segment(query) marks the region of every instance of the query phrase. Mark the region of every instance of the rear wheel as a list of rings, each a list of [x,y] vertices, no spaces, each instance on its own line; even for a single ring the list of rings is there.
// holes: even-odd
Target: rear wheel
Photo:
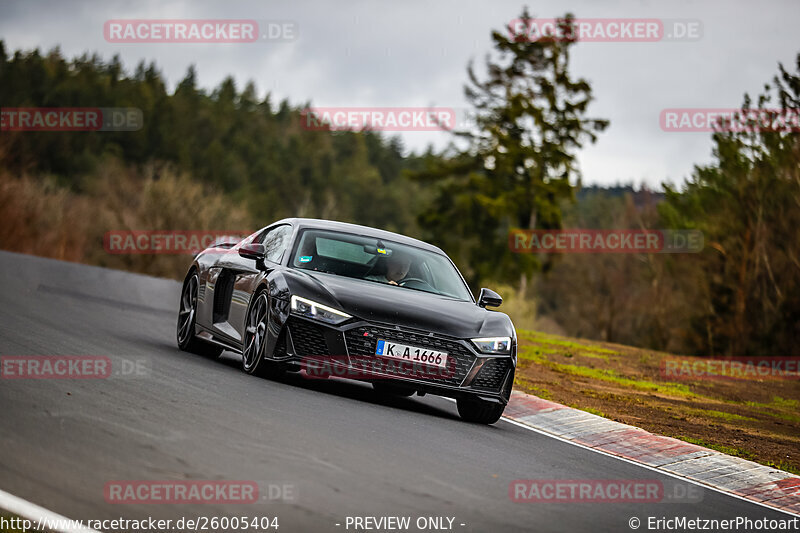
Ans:
[[[244,343],[244,348],[242,354],[242,368],[246,373],[271,378],[277,377],[284,373],[283,367],[274,362],[266,360],[264,356],[266,343],[268,312],[268,301],[265,291],[260,291],[255,297],[248,312]]]
[[[411,397],[416,391],[413,389],[392,383],[380,382],[373,382],[372,386],[375,391],[381,394],[402,397]]]
[[[182,290],[177,327],[177,338],[178,346],[181,350],[209,357],[217,357],[222,353],[223,348],[203,341],[196,337],[195,330],[199,279],[195,271],[185,281]]]
[[[457,399],[457,405],[459,414],[464,421],[483,424],[492,424],[498,421],[501,417],[505,407],[504,405],[497,403],[489,402],[477,399]]]

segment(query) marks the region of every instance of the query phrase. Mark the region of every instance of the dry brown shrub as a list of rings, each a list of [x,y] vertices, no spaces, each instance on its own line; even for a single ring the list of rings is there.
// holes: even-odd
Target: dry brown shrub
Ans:
[[[225,231],[239,234],[257,229],[251,222],[246,210],[221,193],[193,181],[189,176],[176,174],[169,169],[150,167],[141,172],[134,171],[112,160],[103,163],[92,176],[86,177],[86,194],[77,194],[50,184],[44,179],[0,175],[0,248],[20,252],[179,279],[183,276],[191,260],[191,255],[151,254],[112,254],[105,250],[103,236],[110,231],[149,230],[153,231],[194,230]]]
[[[83,261],[90,245],[89,240],[91,220],[84,215],[91,205],[88,198],[78,196],[43,179],[34,179],[27,176],[15,177],[0,171],[0,249],[70,261]]]

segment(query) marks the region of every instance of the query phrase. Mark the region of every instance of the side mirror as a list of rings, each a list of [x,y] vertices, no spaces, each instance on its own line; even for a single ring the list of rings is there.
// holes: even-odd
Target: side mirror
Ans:
[[[266,253],[265,246],[260,243],[247,243],[249,244],[244,244],[239,248],[238,252],[240,256],[248,259],[261,260],[265,259]]]
[[[501,305],[503,300],[501,296],[495,292],[490,289],[486,288],[482,288],[479,297],[478,302],[478,306],[483,308],[490,307],[497,307]]]

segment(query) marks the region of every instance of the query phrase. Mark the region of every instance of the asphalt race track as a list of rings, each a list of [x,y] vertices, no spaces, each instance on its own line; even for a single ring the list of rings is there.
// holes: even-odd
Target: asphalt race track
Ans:
[[[137,362],[145,371],[106,379],[0,379],[0,489],[68,517],[78,519],[222,516],[278,516],[281,533],[300,531],[346,531],[346,516],[411,516],[454,516],[454,531],[630,531],[629,518],[659,517],[785,519],[788,515],[710,490],[702,490],[702,500],[691,503],[515,503],[509,499],[509,483],[516,479],[655,479],[674,484],[674,478],[530,431],[506,421],[487,427],[461,422],[454,403],[440,398],[381,399],[368,385],[338,380],[310,380],[294,374],[277,382],[249,376],[239,370],[239,357],[228,351],[217,361],[178,351],[174,338],[179,288],[178,282],[3,252],[0,256],[0,355],[101,355],[111,357],[113,367],[124,360]],[[255,480],[264,496],[259,503],[236,505],[112,504],[104,499],[104,484],[114,480]],[[289,496],[270,499],[269,487],[290,486]]]

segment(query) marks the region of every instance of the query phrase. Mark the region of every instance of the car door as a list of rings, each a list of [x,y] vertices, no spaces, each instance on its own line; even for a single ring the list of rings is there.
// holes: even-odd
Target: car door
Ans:
[[[241,257],[237,254],[229,259],[229,263],[223,267],[223,275],[227,277],[231,284],[227,289],[230,293],[228,306],[224,326],[220,326],[225,333],[240,343],[243,339],[247,312],[253,291],[263,275],[267,275],[276,268],[280,266],[283,256],[290,243],[293,229],[290,224],[280,224],[266,229],[251,242],[264,244],[266,255],[263,261]]]

